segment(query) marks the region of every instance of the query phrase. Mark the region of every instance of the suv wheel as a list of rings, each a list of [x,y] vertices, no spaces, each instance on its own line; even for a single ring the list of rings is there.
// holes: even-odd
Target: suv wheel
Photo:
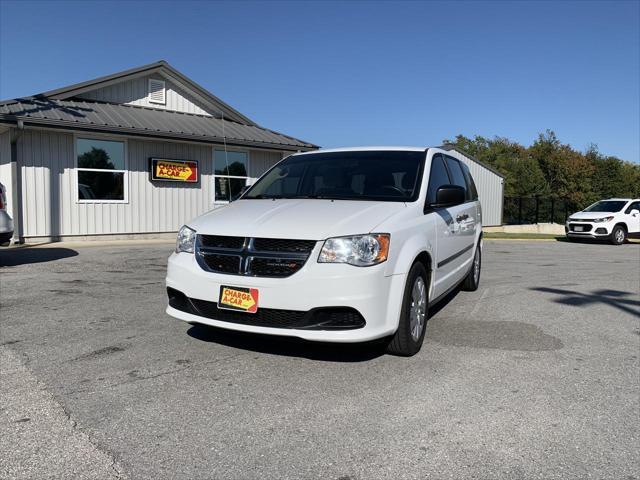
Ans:
[[[472,265],[470,271],[465,279],[462,284],[462,290],[467,291],[475,291],[478,289],[480,277],[481,269],[481,249],[480,244],[478,244],[475,253]]]
[[[424,340],[428,310],[428,275],[422,263],[414,263],[407,277],[398,328],[387,347],[389,353],[402,356],[411,356],[416,354],[420,349]]]
[[[611,243],[615,245],[620,245],[624,243],[626,239],[626,232],[624,228],[618,225],[616,226],[615,226],[611,234]]]

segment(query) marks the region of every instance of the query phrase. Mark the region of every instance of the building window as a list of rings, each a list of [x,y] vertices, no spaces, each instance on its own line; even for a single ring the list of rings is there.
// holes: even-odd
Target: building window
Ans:
[[[98,139],[78,138],[76,142],[77,159],[78,201],[83,202],[126,202],[127,171],[125,169],[125,142]]]
[[[248,154],[245,152],[220,150],[216,149],[214,152],[214,203],[226,203],[235,199],[240,193],[243,187],[247,185],[248,175]]]

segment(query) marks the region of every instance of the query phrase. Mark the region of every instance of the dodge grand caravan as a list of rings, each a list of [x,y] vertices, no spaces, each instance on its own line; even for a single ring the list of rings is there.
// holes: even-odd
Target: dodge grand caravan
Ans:
[[[290,155],[267,172],[236,201],[200,216],[180,229],[175,252],[169,257],[166,282],[169,301],[166,313],[183,321],[248,332],[299,337],[307,340],[329,342],[360,342],[388,338],[388,352],[403,355],[417,354],[423,342],[429,306],[462,283],[464,290],[477,290],[480,276],[482,243],[481,208],[474,182],[461,154],[437,148],[403,148],[379,147],[317,151]]]

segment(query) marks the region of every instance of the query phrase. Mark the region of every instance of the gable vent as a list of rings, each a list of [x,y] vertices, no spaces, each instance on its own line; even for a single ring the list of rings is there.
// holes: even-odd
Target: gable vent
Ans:
[[[165,93],[165,82],[161,80],[155,79],[149,79],[149,93],[148,97],[150,103],[162,104],[166,104]]]

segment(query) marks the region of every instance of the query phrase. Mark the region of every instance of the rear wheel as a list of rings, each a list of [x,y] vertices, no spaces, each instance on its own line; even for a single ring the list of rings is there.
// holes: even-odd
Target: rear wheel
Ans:
[[[478,289],[480,277],[481,267],[481,247],[479,242],[478,244],[475,253],[471,269],[462,284],[462,290],[467,291],[475,291]]]
[[[389,353],[402,356],[413,356],[420,350],[424,339],[428,310],[428,276],[425,267],[420,263],[415,263],[410,270],[407,278],[398,328],[387,347]]]
[[[611,234],[610,242],[615,245],[620,245],[624,243],[626,239],[626,232],[624,228],[618,225],[616,226],[615,226]]]

